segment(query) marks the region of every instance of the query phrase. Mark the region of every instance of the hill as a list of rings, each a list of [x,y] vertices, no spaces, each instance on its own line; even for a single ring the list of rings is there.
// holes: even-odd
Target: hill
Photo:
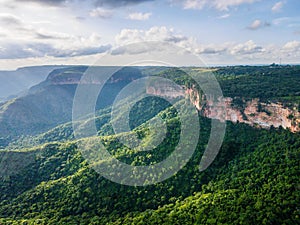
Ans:
[[[87,163],[82,157],[74,142],[47,144],[18,152],[2,152],[5,156],[7,165],[11,165],[9,160],[14,161],[14,166],[25,163],[17,160],[24,153],[27,157],[26,164],[16,173],[7,173],[2,175],[0,214],[3,223],[19,224],[26,221],[30,224],[137,224],[144,223],[155,224],[213,224],[217,223],[244,224],[250,224],[254,223],[267,224],[275,222],[279,224],[297,224],[299,220],[298,204],[299,200],[299,182],[298,184],[300,139],[298,133],[294,134],[284,130],[258,130],[242,124],[228,124],[227,134],[218,157],[208,170],[201,173],[198,169],[198,164],[208,137],[209,121],[201,121],[203,133],[195,154],[190,162],[179,172],[173,177],[164,182],[149,186],[141,187],[131,187],[110,182],[90,168]],[[101,138],[120,160],[141,164],[158,161],[170,151],[175,143],[166,141],[164,145],[149,157],[147,152],[140,154],[122,155],[128,151],[118,143],[115,136],[105,136]],[[172,132],[169,140],[173,140],[176,133]],[[10,171],[11,167],[5,171]]]
[[[39,66],[23,67],[16,70],[7,71],[3,70],[0,71],[0,81],[1,79],[0,88],[0,102],[6,101],[25,93],[31,87],[45,80],[48,74],[55,69],[60,68],[67,67],[65,66],[53,65],[55,66]]]
[[[207,71],[202,68],[183,68],[129,67],[119,71],[107,83],[97,103],[95,116],[97,135],[75,139],[73,126],[86,127],[94,120],[88,115],[75,122],[71,123],[72,101],[79,81],[88,68],[81,66],[55,70],[50,73],[45,81],[31,88],[27,95],[10,101],[1,105],[1,139],[3,148],[0,152],[0,224],[296,224],[300,223],[299,206],[300,199],[299,184],[300,132],[281,125],[288,124],[297,128],[299,111],[299,67],[279,67],[275,69],[267,67],[232,67],[212,69],[223,89],[224,99],[220,99],[214,100],[204,95],[187,75],[186,70],[198,76],[204,76]],[[94,147],[93,143],[100,141],[114,158],[128,165],[138,167],[155,165],[170,156],[178,144],[184,128],[180,116],[184,116],[190,124],[194,122],[190,114],[179,114],[177,106],[186,109],[185,101],[190,100],[198,110],[200,133],[195,151],[190,160],[173,176],[163,181],[149,185],[150,182],[183,161],[179,154],[169,167],[156,174],[146,173],[149,180],[144,180],[144,185],[140,186],[136,185],[130,186],[114,183],[94,169],[105,168],[113,174],[127,180],[135,180],[139,173],[116,174],[116,169],[109,159],[97,159],[97,152],[82,149],[82,142]],[[128,104],[135,99],[129,98],[121,99],[112,107],[112,103],[121,89],[131,82],[150,74],[171,79],[184,87],[183,89],[174,89],[161,90],[164,85],[148,85],[146,91],[154,94],[135,103],[129,113],[129,131],[116,134],[113,129],[113,123],[126,112]],[[202,159],[209,140],[212,121],[227,120],[225,137],[221,149],[212,164],[204,171],[199,171],[199,164]],[[162,119],[165,129],[165,137],[150,151],[140,151],[145,146],[153,146],[157,134],[162,134],[160,128],[151,129],[152,120]],[[227,102],[226,109],[232,115],[242,115],[236,119],[219,117],[218,106],[225,98]],[[132,137],[137,137],[140,142],[139,148],[131,148],[120,140],[134,141]],[[184,142],[180,154],[184,155],[194,136]],[[91,162],[85,157],[88,152],[95,160]],[[267,121],[270,126],[261,126],[258,122]],[[174,100],[171,104],[161,97],[168,97]],[[118,113],[112,118],[112,108],[116,108]],[[274,90],[275,81],[279,82],[278,88]],[[92,82],[97,85],[97,79]],[[97,68],[101,71],[106,68]]]
[[[80,78],[87,68],[88,67],[71,67],[55,70],[50,73],[46,80],[35,86],[30,88],[29,92],[25,95],[6,102],[0,105],[0,134],[1,132],[0,146],[6,146],[10,141],[14,140],[23,135],[32,135],[39,134],[66,122],[71,121],[72,115],[72,107],[74,95]],[[124,68],[115,73],[111,80],[104,86],[102,95],[100,95],[101,100],[97,104],[96,109],[100,109],[112,104],[115,96],[127,83],[141,75],[138,69],[132,68]],[[116,83],[113,79],[119,76],[123,78]],[[103,69],[99,68],[99,72]]]

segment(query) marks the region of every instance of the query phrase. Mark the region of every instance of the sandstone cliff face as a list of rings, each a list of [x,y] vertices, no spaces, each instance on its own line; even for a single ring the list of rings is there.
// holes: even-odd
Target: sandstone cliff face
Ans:
[[[181,88],[180,88],[176,86],[166,84],[168,83],[162,84],[156,83],[156,84],[152,86],[153,85],[148,86],[146,92],[151,95],[160,96],[167,98],[174,98],[183,97],[186,95],[185,91],[183,87]]]
[[[203,96],[194,88],[178,90],[172,89],[162,90],[162,87],[158,86],[151,86],[147,88],[147,93],[158,96],[170,98],[174,98],[182,96],[187,96],[199,111],[206,117],[223,121],[228,121],[245,123],[256,127],[265,128],[269,128],[273,127],[278,128],[281,126],[286,129],[289,129],[293,132],[300,132],[300,113],[296,107],[292,109],[284,107],[281,103],[266,103],[262,102],[258,99],[254,99],[247,101],[240,99],[235,99],[227,97],[220,98],[214,101],[209,98]]]
[[[207,117],[222,120],[226,120],[234,122],[239,122],[246,123],[252,126],[264,128],[269,128],[272,126],[276,128],[281,126],[286,129],[289,129],[293,132],[300,132],[300,113],[296,108],[292,109],[286,108],[280,103],[264,103],[259,101],[259,99],[253,99],[250,101],[246,101],[240,100],[243,102],[243,106],[238,106],[234,104],[234,99],[230,98],[224,98],[214,103],[208,100],[206,102],[206,106],[203,111],[203,115]],[[222,107],[225,111],[225,119],[222,113]]]

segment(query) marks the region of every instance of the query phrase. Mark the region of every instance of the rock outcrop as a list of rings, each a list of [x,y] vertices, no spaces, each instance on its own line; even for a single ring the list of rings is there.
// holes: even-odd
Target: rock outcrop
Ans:
[[[281,102],[271,103],[262,102],[258,99],[253,99],[248,101],[238,98],[223,97],[216,100],[211,100],[214,98],[204,96],[198,92],[195,88],[191,88],[179,90],[174,89],[172,90],[161,90],[161,87],[157,86],[149,86],[146,93],[158,96],[170,98],[175,98],[181,96],[187,96],[195,107],[200,111],[202,115],[206,117],[223,121],[228,121],[245,123],[255,127],[264,128],[268,129],[272,127],[278,128],[281,127],[288,129],[292,132],[300,132],[300,113],[296,106],[292,108],[285,107]]]

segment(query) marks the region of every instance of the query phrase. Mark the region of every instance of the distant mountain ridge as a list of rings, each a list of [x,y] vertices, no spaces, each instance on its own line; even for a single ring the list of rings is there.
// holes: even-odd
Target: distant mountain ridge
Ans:
[[[68,66],[60,65],[45,65],[43,66],[38,66],[22,67],[15,70],[6,71],[1,69],[0,74],[0,102],[6,101],[16,97],[23,94],[29,88],[45,80],[48,74],[55,69],[60,68],[64,68]]]
[[[179,69],[154,67],[100,67],[72,66],[52,70],[44,81],[30,88],[28,92],[22,96],[0,104],[0,147],[6,146],[10,141],[23,135],[35,135],[44,132],[61,124],[72,121],[72,113],[73,99],[78,84],[85,72],[103,73],[111,71],[116,71],[106,82],[98,98],[96,106],[96,110],[104,108],[111,105],[117,95],[126,85],[135,80],[148,75],[156,75],[172,79],[181,85],[189,87],[187,91],[191,90],[189,86],[190,78]],[[224,96],[228,98],[228,109],[235,108],[234,111],[230,110],[226,120],[237,121],[248,123],[252,123],[261,127],[271,127],[272,123],[276,123],[276,127],[282,126],[286,128],[292,128],[293,132],[299,130],[300,87],[297,82],[300,81],[300,66],[275,68],[263,67],[239,67],[213,68],[212,70],[220,83]],[[259,104],[255,104],[250,111],[244,112],[248,103],[255,99],[262,99],[275,99],[275,102],[284,102],[283,108],[283,113],[275,111],[271,108],[264,112],[269,105]],[[193,103],[200,112],[203,105],[202,106],[200,99],[195,90],[189,94]],[[217,114],[218,108],[213,109],[211,106],[209,111],[205,111],[204,115],[210,118],[218,118]],[[92,76],[94,80],[87,80],[83,82],[92,82],[92,84],[99,84],[100,80],[96,76]],[[153,95],[159,96],[164,92],[153,89]],[[189,68],[196,73],[201,73],[201,68]],[[173,93],[172,96],[178,96],[178,93]],[[285,88],[289,83],[289,89]],[[261,105],[266,107],[257,107]],[[234,118],[230,118],[232,114]]]
[[[0,132],[3,139],[12,139],[21,135],[30,135],[44,132],[60,124],[71,121],[72,115],[72,107],[74,95],[79,81],[88,67],[82,66],[78,66],[74,67],[62,68],[53,70],[48,76],[46,80],[30,88],[27,94],[9,101],[0,105]],[[113,103],[114,98],[121,89],[134,79],[142,76],[141,72],[136,68],[127,68],[125,67],[115,73],[103,88],[102,92],[101,99],[97,104],[98,109],[103,108]],[[2,145],[6,143],[6,141],[2,140]],[[117,79],[117,83],[113,81]]]

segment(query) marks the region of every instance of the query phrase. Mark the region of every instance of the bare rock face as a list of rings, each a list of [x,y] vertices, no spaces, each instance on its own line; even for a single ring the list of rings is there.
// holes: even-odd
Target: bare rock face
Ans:
[[[300,132],[300,114],[296,107],[292,109],[284,107],[281,103],[264,103],[257,99],[253,99],[250,101],[239,100],[244,104],[242,105],[238,105],[234,104],[234,99],[230,98],[224,98],[217,101],[218,102],[207,101],[207,106],[204,110],[203,115],[209,118],[224,120],[235,122],[240,122],[248,124],[252,126],[264,128],[269,128],[272,126],[276,128],[281,126],[286,129],[290,129],[292,132]],[[221,107],[225,107],[225,118],[221,116],[220,112],[223,111]]]
[[[189,96],[191,102],[197,109],[197,110],[201,111],[203,107],[203,104],[201,104],[203,101],[203,96],[194,88],[188,88],[190,89],[186,89],[185,94]]]
[[[149,86],[146,91],[148,95],[149,94],[152,95],[165,97],[168,98],[173,98],[184,97],[185,95],[185,93],[183,89],[180,89],[175,87],[162,84],[157,84],[153,86]]]
[[[300,132],[300,113],[295,105],[293,109],[285,107],[282,103],[266,103],[262,102],[258,99],[254,99],[247,101],[239,98],[235,99],[228,97],[223,97],[216,100],[202,95],[194,88],[189,88],[184,91],[175,89],[171,90],[156,85],[155,87],[151,86],[147,87],[147,93],[158,96],[170,98],[175,98],[181,96],[187,96],[195,107],[206,117],[223,121],[228,121],[245,123],[256,127],[268,129],[272,127],[279,128],[280,126],[293,132]]]

